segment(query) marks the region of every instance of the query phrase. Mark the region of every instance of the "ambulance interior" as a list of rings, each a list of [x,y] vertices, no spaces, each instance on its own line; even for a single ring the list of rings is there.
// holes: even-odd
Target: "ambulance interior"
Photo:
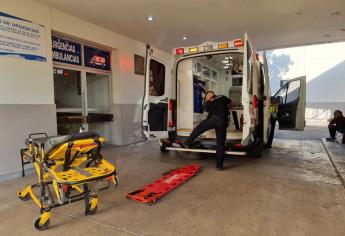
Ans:
[[[228,53],[226,54],[221,54],[198,57],[182,61],[178,64],[177,73],[177,134],[180,136],[189,136],[193,128],[197,126],[202,120],[206,119],[207,113],[204,109],[204,102],[203,100],[205,92],[210,90],[214,91],[216,95],[224,95],[231,98],[233,105],[229,112],[229,125],[227,129],[227,140],[242,140],[241,121],[241,116],[243,115],[242,94],[243,64],[243,53]],[[214,130],[210,130],[201,135],[202,138],[212,139],[216,137]]]

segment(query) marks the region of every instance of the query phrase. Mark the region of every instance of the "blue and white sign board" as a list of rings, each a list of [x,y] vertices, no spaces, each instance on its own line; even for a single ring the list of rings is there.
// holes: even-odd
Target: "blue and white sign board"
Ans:
[[[45,27],[27,20],[20,18],[1,12],[0,13],[0,56],[6,56],[20,58],[28,60],[46,61]]]
[[[52,57],[53,61],[69,64],[76,65],[81,65],[81,44],[55,36],[52,36],[52,50],[53,52]]]

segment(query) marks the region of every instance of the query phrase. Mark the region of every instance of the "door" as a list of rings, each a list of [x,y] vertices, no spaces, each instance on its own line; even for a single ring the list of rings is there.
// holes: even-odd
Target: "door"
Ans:
[[[263,65],[262,65],[264,80],[263,103],[264,101],[263,114],[263,143],[266,144],[268,140],[269,131],[270,125],[270,114],[269,110],[270,106],[270,91],[269,76],[267,60],[266,53],[264,50],[263,55]]]
[[[85,107],[85,113],[88,121],[87,128],[88,131],[95,132],[106,138],[106,141],[111,141],[111,121],[113,120],[113,116],[111,113],[110,103],[111,105],[110,96],[110,75],[105,73],[96,72],[86,72]]]
[[[252,104],[253,86],[253,67],[254,63],[253,58],[253,47],[249,39],[247,34],[245,34],[244,38],[243,71],[242,93],[243,115],[243,134],[242,145],[248,145],[252,140],[252,132],[254,128],[254,112]]]
[[[57,113],[57,131],[59,135],[63,135],[67,134],[78,133],[85,113],[84,105],[82,75],[81,71],[77,70],[54,67],[54,89],[55,101]]]
[[[57,130],[59,135],[64,135],[77,133],[81,131],[90,131],[99,133],[101,136],[105,137],[107,141],[111,142],[111,128],[110,123],[113,119],[110,107],[110,74],[99,72],[87,72],[84,70],[78,70],[60,67],[54,67],[54,87],[55,101],[57,112]]]
[[[147,45],[145,80],[145,92],[143,100],[143,115],[142,117],[143,131],[146,137],[151,137],[168,138],[168,132],[169,120],[172,112],[168,110],[173,108],[169,104],[169,100],[171,80],[171,62],[168,57],[161,52]]]
[[[305,76],[290,80],[284,84],[274,96],[274,98],[279,102],[278,111],[278,117],[279,129],[284,130],[294,130],[303,131],[305,126],[305,117],[306,95],[306,77]]]

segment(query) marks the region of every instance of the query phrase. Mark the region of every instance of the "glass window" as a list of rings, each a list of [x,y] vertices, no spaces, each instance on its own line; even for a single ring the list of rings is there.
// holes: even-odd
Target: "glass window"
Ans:
[[[289,103],[297,100],[299,96],[300,84],[300,80],[295,80],[297,81],[293,81],[289,83],[288,84],[288,88],[286,100],[286,103]]]
[[[281,104],[285,104],[287,91],[287,84],[286,84],[277,92],[278,93],[274,96],[278,99],[280,105]]]
[[[56,108],[82,108],[81,83],[81,73],[78,71],[70,70],[66,69],[54,68],[54,91]]]
[[[109,112],[110,108],[109,93],[109,75],[92,73],[87,72],[86,74],[87,92],[87,101],[89,113],[92,112],[96,112],[94,113],[101,112],[105,113]]]
[[[165,81],[165,67],[163,64],[152,59],[150,61],[150,68],[149,87],[149,95],[154,96],[160,96],[164,95]]]

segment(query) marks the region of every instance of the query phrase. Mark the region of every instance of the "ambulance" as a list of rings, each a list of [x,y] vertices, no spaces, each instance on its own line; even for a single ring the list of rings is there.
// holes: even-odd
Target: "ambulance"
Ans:
[[[203,94],[211,89],[217,95],[223,95],[229,97],[232,101],[232,105],[229,111],[229,125],[227,129],[226,154],[233,155],[247,155],[260,158],[261,149],[267,142],[270,130],[270,110],[271,100],[267,60],[265,52],[260,57],[246,33],[243,38],[219,43],[211,42],[206,42],[196,46],[176,48],[173,52],[173,60],[152,47],[147,46],[145,82],[145,91],[143,99],[142,116],[142,129],[147,138],[155,138],[159,140],[160,149],[163,153],[172,150],[179,151],[216,153],[216,136],[214,130],[210,130],[201,135],[193,148],[185,148],[182,144],[192,131],[208,115],[204,110]],[[306,87],[306,77],[300,77],[287,81],[273,97],[279,102],[278,115],[279,130],[290,130],[303,131],[305,123]]]

